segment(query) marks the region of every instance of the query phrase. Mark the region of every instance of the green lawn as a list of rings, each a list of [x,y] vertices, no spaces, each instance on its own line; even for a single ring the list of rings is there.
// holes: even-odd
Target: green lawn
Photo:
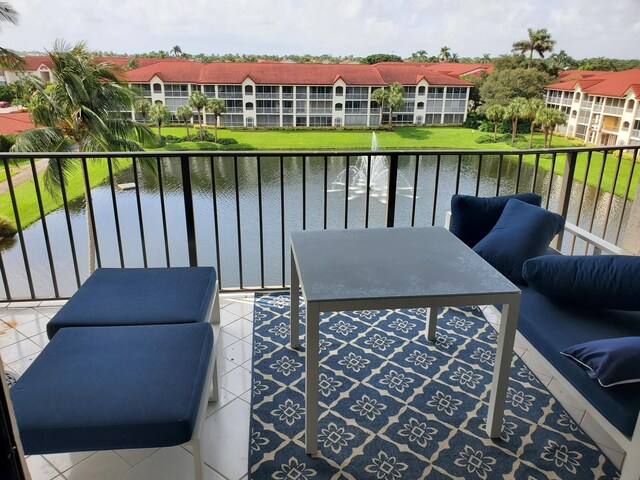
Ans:
[[[40,215],[36,197],[34,181],[30,180],[14,188],[21,224],[23,228],[40,219]],[[105,182],[108,177],[108,166],[106,160],[88,160],[87,165],[91,186],[95,187]],[[84,196],[82,172],[78,168],[68,179],[66,190],[68,201]],[[37,176],[39,184],[42,193],[43,207],[45,215],[63,206],[62,195],[52,197],[43,187],[43,172]],[[15,227],[15,221],[10,194],[6,193],[0,196],[0,215],[4,216],[10,220]],[[114,172],[120,169],[130,167],[131,161],[122,160],[113,168]]]

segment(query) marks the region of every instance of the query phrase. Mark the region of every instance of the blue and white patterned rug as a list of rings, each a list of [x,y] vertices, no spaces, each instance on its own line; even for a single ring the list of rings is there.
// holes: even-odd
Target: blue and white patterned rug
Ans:
[[[304,354],[289,347],[289,296],[284,293],[256,294],[254,309],[254,342],[249,466],[251,479],[374,479],[379,480],[460,478],[471,479],[616,478],[619,473],[516,355],[512,366],[502,438],[493,442],[484,431],[490,381],[494,363],[496,332],[477,308],[441,309],[436,344],[425,341],[425,309],[342,312],[323,315],[321,325],[319,457],[313,458],[304,451]]]

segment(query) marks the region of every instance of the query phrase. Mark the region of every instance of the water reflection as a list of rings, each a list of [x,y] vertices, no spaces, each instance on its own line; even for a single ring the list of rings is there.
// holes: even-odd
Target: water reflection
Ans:
[[[200,265],[220,265],[220,276],[223,288],[240,286],[239,255],[242,251],[242,280],[244,286],[282,286],[288,284],[288,238],[291,231],[303,229],[361,228],[365,226],[366,195],[350,198],[348,185],[338,189],[330,187],[343,171],[355,165],[357,157],[254,157],[238,157],[236,166],[232,158],[192,158],[191,164],[198,258]],[[442,154],[400,157],[399,169],[415,192],[415,214],[413,195],[397,195],[395,221],[396,226],[443,224],[453,193],[487,196],[512,193],[517,191],[534,191],[542,195],[544,204],[553,209],[557,204],[562,178],[541,170],[536,178],[534,166],[495,156],[466,155],[462,157]],[[166,266],[167,253],[171,266],[185,266],[188,262],[180,158],[162,158],[161,178],[148,168],[138,168],[139,205],[135,190],[116,191],[116,202],[125,267],[143,266],[145,254],[148,266]],[[568,220],[577,224],[577,211],[582,208],[580,225],[589,227],[593,211],[593,232],[602,235],[609,202],[611,206],[605,238],[615,242],[619,226],[623,235],[629,208],[625,209],[623,199],[596,190],[581,183],[574,183]],[[46,219],[53,251],[53,261],[61,295],[71,295],[77,288],[64,209],[49,214]],[[92,189],[102,266],[121,266],[110,185],[106,184]],[[54,294],[41,221],[23,231],[37,297],[48,297]],[[0,245],[12,297],[27,297],[29,291],[18,237],[10,244]],[[87,231],[83,200],[70,203],[70,217],[81,279],[87,276]],[[369,202],[368,227],[385,226],[386,203]],[[116,183],[135,182],[133,170],[128,167],[117,174]],[[165,243],[159,188],[160,178],[162,182],[168,248]],[[216,252],[216,232],[221,249]],[[140,210],[142,218],[141,228],[138,219]],[[416,162],[418,174],[414,185]]]

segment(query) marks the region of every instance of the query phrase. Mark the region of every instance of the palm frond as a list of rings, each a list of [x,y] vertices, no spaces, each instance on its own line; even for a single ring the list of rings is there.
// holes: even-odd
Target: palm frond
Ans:
[[[17,25],[19,15],[17,11],[7,2],[0,2],[0,20],[10,22]]]

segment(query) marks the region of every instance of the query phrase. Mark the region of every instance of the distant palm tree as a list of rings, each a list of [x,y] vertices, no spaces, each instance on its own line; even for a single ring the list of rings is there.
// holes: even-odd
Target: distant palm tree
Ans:
[[[193,115],[193,111],[190,107],[186,105],[182,105],[176,109],[175,115],[178,120],[183,122],[185,126],[187,135],[187,141],[190,141],[189,125],[189,121],[190,121]]]
[[[58,40],[49,54],[52,66],[52,82],[47,84],[32,76],[25,77],[32,87],[33,92],[29,106],[29,114],[36,128],[18,133],[12,151],[23,152],[57,152],[134,151],[141,150],[140,142],[146,144],[151,142],[154,134],[147,128],[119,113],[131,110],[135,93],[121,78],[121,70],[112,64],[97,62],[82,42],[71,48],[63,42]],[[44,185],[51,195],[57,195],[60,186],[75,169],[79,168],[79,162],[59,161],[51,159],[44,173]],[[95,255],[91,206],[88,192],[85,188],[85,197],[89,239],[89,272],[95,270]],[[85,169],[81,169],[85,186],[89,184]]]
[[[554,108],[543,108],[538,113],[536,120],[542,127],[544,132],[544,148],[551,148],[551,143],[554,131],[557,126],[566,124],[566,120],[565,116],[561,111]]]
[[[448,62],[451,58],[451,52],[449,47],[448,46],[445,46],[441,47],[440,52],[438,58],[440,62]]]
[[[171,54],[177,57],[178,56],[182,56],[183,54],[183,52],[180,46],[179,45],[175,45],[171,50]]]
[[[388,98],[388,91],[383,88],[378,88],[372,92],[371,97],[374,102],[376,102],[379,108],[379,128],[382,128],[382,123],[383,109],[385,105]]]
[[[494,127],[494,142],[498,141],[497,140],[497,133],[498,125],[501,123],[505,116],[505,109],[502,105],[496,104],[490,106],[486,108],[484,113],[487,119],[493,123]]]
[[[482,57],[479,62],[479,63],[484,64],[491,63],[492,59],[489,53],[484,53]]]
[[[390,83],[388,90],[387,89],[388,95],[386,100],[389,111],[389,127],[393,126],[392,125],[392,118],[393,112],[399,110],[404,104],[404,89],[403,85],[398,82]]]
[[[515,42],[511,51],[523,54],[529,52],[528,67],[531,68],[533,64],[533,53],[536,52],[542,58],[544,58],[544,54],[552,51],[556,42],[552,39],[550,34],[547,29],[534,30],[528,27],[528,39]]]
[[[161,137],[161,130],[162,124],[168,122],[171,116],[169,109],[165,105],[160,102],[158,102],[151,106],[149,113],[150,118],[156,125],[158,129],[158,136]]]
[[[521,97],[517,97],[512,100],[506,108],[505,114],[505,118],[511,120],[512,124],[512,138],[511,145],[513,146],[517,132],[518,119],[525,118],[527,110],[528,102],[526,98]]]
[[[226,107],[224,101],[220,99],[216,99],[212,98],[207,101],[206,106],[207,112],[213,115],[214,119],[214,142],[218,141],[217,131],[218,127],[218,119],[222,113],[226,112]]]
[[[524,117],[529,119],[531,123],[530,132],[530,137],[529,148],[532,148],[533,144],[533,137],[534,131],[536,124],[536,119],[539,111],[545,107],[545,104],[543,100],[538,98],[531,98],[527,100],[527,104],[523,111]]]
[[[151,102],[147,98],[141,97],[136,99],[134,103],[134,111],[142,115],[142,119],[143,123],[147,123],[147,115],[149,114],[151,107]]]
[[[455,63],[459,63],[459,57],[457,53],[453,53],[450,58],[450,62]]]
[[[197,111],[198,115],[199,131],[199,138],[202,142],[203,138],[202,110],[206,107],[208,98],[200,91],[194,91],[189,98],[188,103],[189,106]]]
[[[21,70],[24,65],[24,59],[11,50],[1,47],[0,48],[0,67],[1,67],[13,70]],[[6,2],[0,2],[0,21],[7,21],[16,25],[18,21],[18,13]]]

